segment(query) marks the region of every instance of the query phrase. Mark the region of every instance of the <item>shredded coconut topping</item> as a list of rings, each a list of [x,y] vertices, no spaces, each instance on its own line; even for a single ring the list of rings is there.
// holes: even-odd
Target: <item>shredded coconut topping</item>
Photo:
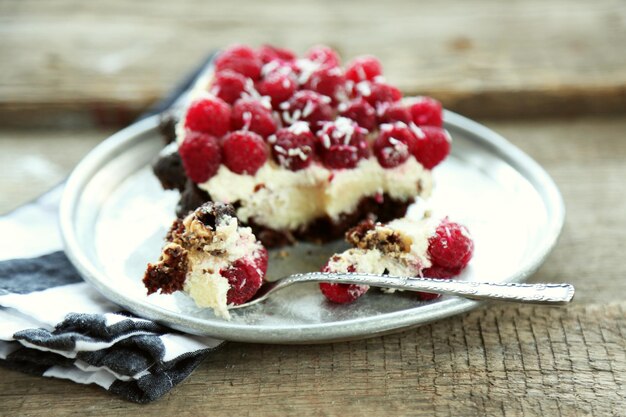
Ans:
[[[308,100],[306,104],[302,111],[302,116],[306,118],[307,117],[313,112],[315,105],[312,101]]]
[[[357,82],[356,87],[357,91],[363,96],[370,96],[371,94],[371,90],[370,83],[367,81],[362,81],[358,83]]]
[[[242,96],[250,98],[256,100],[264,107],[271,110],[271,97],[267,96],[263,96],[255,89],[254,82],[251,78],[247,78],[244,90]]]
[[[338,117],[335,121],[334,126],[335,124],[335,129],[333,133],[334,138],[337,139],[344,137],[344,144],[349,145],[355,130],[355,123],[351,119],[343,117]]]
[[[309,124],[306,122],[302,121],[298,121],[289,126],[288,129],[289,131],[297,135],[304,133],[310,132]]]
[[[409,125],[409,127],[414,134],[418,139],[425,139],[426,137],[425,133],[414,123],[412,121]]]
[[[319,69],[320,65],[319,63],[312,61],[308,59],[298,59],[296,62],[297,67],[300,69],[300,74],[298,78],[298,82],[301,86],[306,83],[314,72]]]

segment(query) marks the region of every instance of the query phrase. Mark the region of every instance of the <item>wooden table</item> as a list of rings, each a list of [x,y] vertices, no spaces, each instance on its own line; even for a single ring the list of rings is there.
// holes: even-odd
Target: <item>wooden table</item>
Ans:
[[[300,50],[317,41],[332,43],[348,56],[366,52],[380,54],[391,78],[409,92],[426,91],[440,97],[448,106],[482,118],[483,122],[506,136],[545,167],[562,191],[567,209],[566,225],[558,247],[531,281],[573,282],[577,288],[576,302],[564,309],[498,304],[399,334],[355,342],[308,346],[231,344],[205,361],[189,379],[156,403],[141,406],[122,401],[95,387],[33,377],[0,368],[0,415],[223,415],[417,415],[625,415],[626,411],[626,269],[622,250],[626,239],[626,55],[622,52],[626,41],[623,1],[493,3],[483,0],[473,3],[471,11],[457,1],[419,5],[407,0],[381,6],[357,1],[272,5],[249,1],[235,10],[226,5],[206,7],[199,1],[140,3],[31,2],[0,2],[0,63],[0,213],[12,209],[62,179],[82,155],[161,94],[209,48],[233,41],[282,43]],[[571,117],[592,112],[598,116]],[[548,113],[552,118],[535,118]]]

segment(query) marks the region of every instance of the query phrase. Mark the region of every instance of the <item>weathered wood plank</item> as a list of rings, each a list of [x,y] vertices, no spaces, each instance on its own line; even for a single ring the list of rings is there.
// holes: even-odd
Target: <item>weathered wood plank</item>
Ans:
[[[0,409],[4,415],[43,415],[53,410],[56,415],[88,415],[111,416],[127,413],[135,415],[223,416],[234,415],[364,415],[546,415],[617,415],[626,408],[626,348],[624,303],[579,305],[564,309],[503,305],[494,306],[399,334],[355,342],[313,346],[283,346],[230,344],[209,359],[184,383],[158,402],[145,406],[125,403],[94,387],[77,386],[69,382],[38,378],[0,369]]]
[[[110,131],[89,130],[75,131],[61,130],[57,131],[39,130],[32,131],[6,130],[0,130],[0,213],[6,212],[38,196],[64,179],[83,156],[103,139],[110,135]]]
[[[336,47],[347,58],[368,52],[380,56],[389,78],[409,93],[427,93],[442,99],[446,106],[472,116],[509,116],[622,112],[626,109],[626,54],[622,53],[626,40],[626,4],[620,0],[574,1],[563,0],[512,2],[475,1],[470,5],[454,0],[418,4],[410,0],[386,2],[338,1],[294,2],[259,2],[251,0],[235,3],[210,3],[194,0],[171,2],[129,2],[115,0],[104,3],[69,0],[46,2],[26,0],[0,3],[0,121],[1,125],[124,124],[166,91],[209,50],[237,41],[255,44],[267,42],[285,45],[301,52],[314,43],[326,42]]]

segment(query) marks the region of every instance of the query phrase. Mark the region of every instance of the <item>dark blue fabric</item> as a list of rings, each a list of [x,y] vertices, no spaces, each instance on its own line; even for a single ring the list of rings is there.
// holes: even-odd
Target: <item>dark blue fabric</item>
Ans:
[[[65,254],[61,251],[56,252],[33,258],[0,261],[0,294],[5,293],[11,293],[24,294],[58,286],[81,282],[82,280],[78,273]]]

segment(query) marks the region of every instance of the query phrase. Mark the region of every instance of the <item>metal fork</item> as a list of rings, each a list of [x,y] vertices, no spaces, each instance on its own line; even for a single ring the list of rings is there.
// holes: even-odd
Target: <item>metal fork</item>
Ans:
[[[244,308],[264,301],[277,292],[294,284],[308,282],[324,282],[365,285],[403,290],[453,295],[475,300],[482,300],[503,301],[547,305],[565,305],[573,300],[575,292],[573,285],[565,283],[550,284],[546,283],[529,284],[523,283],[498,283],[463,281],[454,280],[381,275],[354,273],[332,273],[313,272],[309,273],[290,275],[272,282],[265,282],[253,299],[244,304],[236,305],[230,305],[228,309],[235,309]]]

